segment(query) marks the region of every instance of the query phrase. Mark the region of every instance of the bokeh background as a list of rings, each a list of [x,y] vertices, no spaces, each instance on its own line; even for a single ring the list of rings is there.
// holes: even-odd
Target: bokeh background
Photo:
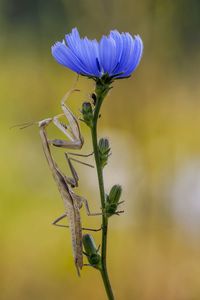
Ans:
[[[0,299],[5,300],[106,299],[99,273],[92,269],[84,268],[81,279],[77,277],[72,258],[70,236],[68,230],[51,226],[51,222],[63,212],[63,205],[49,170],[43,154],[37,126],[33,126],[23,130],[16,128],[10,129],[11,126],[22,122],[39,120],[60,113],[60,99],[72,85],[76,77],[74,73],[57,64],[51,56],[50,46],[77,25],[81,33],[91,38],[99,38],[113,29],[140,34],[144,42],[144,53],[140,66],[130,79],[115,82],[114,87],[104,104],[99,130],[100,134],[110,138],[113,153],[109,164],[105,170],[106,186],[107,192],[114,182],[123,184],[124,215],[111,218],[110,223],[108,254],[108,261],[110,276],[117,299],[128,300],[200,300],[200,101],[200,34],[200,0],[177,0],[173,1],[149,0],[138,1],[134,0],[58,0],[54,1],[36,0],[0,0],[0,97],[1,101],[0,118],[1,185],[0,216]],[[80,186],[77,192],[87,197],[93,210],[98,210],[100,206],[95,171],[77,164],[77,169],[80,175]],[[81,77],[77,85],[82,91],[71,97],[70,106],[77,116],[83,100],[87,100],[94,86],[92,81]],[[100,218],[88,218],[83,210],[82,214],[84,226],[99,227]],[[88,129],[82,123],[82,130],[85,137],[85,145],[82,151],[86,153],[91,150],[91,143]],[[61,150],[57,149],[54,153],[64,172],[69,172]],[[60,135],[52,126],[49,130],[49,135],[53,137]],[[95,234],[96,243],[99,244],[99,234]]]

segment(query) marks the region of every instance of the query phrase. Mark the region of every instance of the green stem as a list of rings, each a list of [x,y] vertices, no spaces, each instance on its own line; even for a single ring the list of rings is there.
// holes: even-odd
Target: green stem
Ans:
[[[100,161],[98,148],[97,131],[97,124],[98,122],[100,109],[104,98],[107,93],[101,94],[97,95],[97,100],[95,108],[93,121],[93,125],[91,129],[92,138],[94,155],[95,159],[98,178],[99,188],[101,201],[102,211],[102,234],[101,255],[101,266],[102,264],[101,274],[107,295],[109,300],[114,300],[114,297],[109,279],[106,262],[107,250],[107,242],[108,222],[108,218],[105,213],[105,194],[103,176],[103,172],[102,167]]]

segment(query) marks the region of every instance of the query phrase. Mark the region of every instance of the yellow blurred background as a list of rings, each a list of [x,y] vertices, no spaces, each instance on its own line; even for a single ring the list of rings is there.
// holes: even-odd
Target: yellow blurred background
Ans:
[[[77,277],[72,258],[70,235],[68,230],[51,226],[51,222],[63,212],[63,205],[47,165],[42,149],[37,126],[33,126],[23,130],[17,128],[9,129],[13,125],[28,121],[35,121],[60,113],[60,99],[72,85],[76,77],[74,73],[57,64],[51,56],[50,49],[51,45],[77,26],[82,35],[86,35],[90,38],[99,38],[113,29],[141,35],[144,43],[144,53],[140,66],[130,79],[116,81],[112,90],[104,103],[99,128],[100,135],[109,137],[112,148],[112,156],[105,170],[106,190],[116,183],[123,184],[124,215],[110,219],[108,254],[108,263],[111,280],[117,299],[128,300],[200,300],[200,294],[200,96],[200,37],[199,33],[200,19],[200,2],[196,0],[189,1],[185,0],[168,1],[156,0],[107,0],[96,1],[66,0],[48,1],[40,0],[0,0],[0,97],[1,101],[0,118],[1,142],[0,259],[0,300],[47,300],[106,299],[100,276],[97,271],[90,268],[83,268],[81,279]],[[88,198],[92,211],[98,210],[100,206],[95,170],[76,164],[80,177],[80,186],[76,192]],[[87,99],[94,86],[92,81],[81,77],[78,83],[81,93],[72,96],[69,105],[78,117],[82,101]],[[88,129],[82,123],[81,127],[85,138],[85,145],[81,153],[91,152],[91,143]],[[99,227],[100,218],[88,218],[83,209],[82,214],[84,226]],[[55,155],[62,169],[68,173],[62,150],[56,148]],[[49,130],[49,136],[56,137],[60,134],[52,126]],[[101,241],[98,232],[94,237],[97,244]]]

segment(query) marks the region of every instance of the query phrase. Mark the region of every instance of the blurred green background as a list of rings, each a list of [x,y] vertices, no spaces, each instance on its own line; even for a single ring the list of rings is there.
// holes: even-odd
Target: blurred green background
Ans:
[[[23,130],[16,128],[9,130],[11,126],[22,122],[38,120],[60,113],[60,99],[72,85],[76,77],[74,73],[57,64],[51,56],[50,47],[55,41],[59,40],[76,25],[82,34],[91,38],[99,38],[111,29],[115,29],[141,35],[144,42],[144,53],[140,66],[130,79],[116,81],[113,89],[104,104],[100,124],[100,134],[110,138],[113,154],[105,171],[107,192],[113,183],[122,183],[124,190],[123,195],[125,214],[110,220],[108,259],[109,271],[117,299],[134,300],[200,300],[200,96],[200,34],[200,0],[177,0],[173,1],[151,0],[100,0],[58,0],[54,1],[34,0],[0,0],[0,91],[1,107],[0,111],[1,153],[0,252],[0,300],[106,299],[101,280],[97,271],[87,268],[83,269],[81,279],[77,277],[72,258],[70,236],[68,230],[51,226],[51,222],[63,212],[63,205],[49,170],[43,154],[37,126],[33,126]],[[98,210],[100,206],[95,171],[83,166],[77,165],[77,169],[80,174],[80,187],[77,192],[87,197],[93,211]],[[94,87],[93,82],[85,78],[80,78],[78,83],[81,93],[71,96],[70,107],[78,116],[82,101],[87,99]],[[99,227],[100,218],[87,218],[83,209],[82,214],[84,226]],[[82,130],[85,137],[84,154],[92,149],[88,129],[82,123]],[[55,155],[63,170],[68,173],[62,150],[57,149]],[[60,134],[52,126],[49,130],[49,136],[55,137]],[[95,241],[99,244],[99,234],[95,234]]]

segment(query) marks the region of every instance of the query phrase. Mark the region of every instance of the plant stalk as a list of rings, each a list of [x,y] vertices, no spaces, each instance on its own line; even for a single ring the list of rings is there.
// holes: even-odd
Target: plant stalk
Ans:
[[[107,244],[108,222],[108,218],[106,214],[105,213],[105,193],[103,176],[103,172],[99,156],[98,144],[97,133],[97,124],[98,122],[100,109],[103,101],[107,93],[108,92],[104,93],[101,93],[97,94],[97,99],[94,112],[93,125],[91,129],[93,148],[95,160],[98,179],[99,189],[101,201],[102,213],[102,234],[101,255],[101,266],[102,264],[101,274],[105,289],[109,300],[114,300],[114,296],[112,290],[107,270],[106,258],[107,256]]]

